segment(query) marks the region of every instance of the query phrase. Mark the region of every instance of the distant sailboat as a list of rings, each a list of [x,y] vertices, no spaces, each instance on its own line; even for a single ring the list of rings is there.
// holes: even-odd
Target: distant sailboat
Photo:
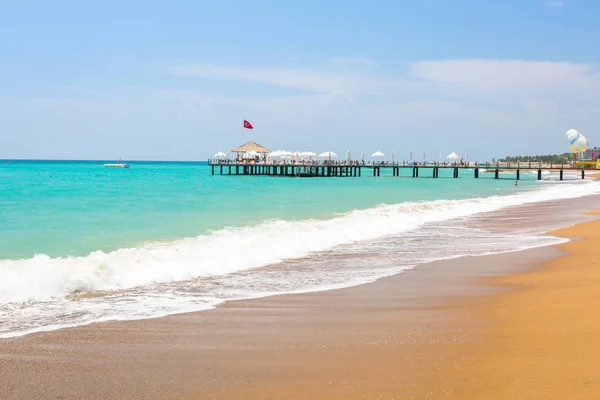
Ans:
[[[119,163],[111,164],[104,164],[104,167],[118,168],[122,168],[129,169],[130,167],[130,165],[122,162],[120,158],[118,162]]]

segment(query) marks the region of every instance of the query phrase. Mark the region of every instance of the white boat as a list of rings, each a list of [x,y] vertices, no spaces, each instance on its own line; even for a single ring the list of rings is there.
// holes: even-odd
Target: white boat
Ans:
[[[130,167],[130,165],[125,163],[121,163],[123,162],[119,159],[118,163],[110,164],[104,164],[104,167],[118,168],[122,168],[129,169]]]

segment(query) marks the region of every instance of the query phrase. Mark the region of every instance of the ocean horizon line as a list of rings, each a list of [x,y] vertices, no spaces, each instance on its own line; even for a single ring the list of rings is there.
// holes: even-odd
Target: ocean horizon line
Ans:
[[[111,158],[103,159],[64,159],[34,158],[0,158],[0,162],[11,162],[16,161],[23,162],[21,161],[30,162],[95,162],[113,162],[118,159]],[[162,160],[140,159],[126,159],[125,162],[150,162],[157,163],[155,162],[176,163],[207,163],[209,159],[199,160]]]

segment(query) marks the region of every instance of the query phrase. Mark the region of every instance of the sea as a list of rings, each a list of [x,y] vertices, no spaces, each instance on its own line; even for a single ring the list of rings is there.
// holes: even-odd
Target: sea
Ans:
[[[496,180],[493,173],[482,172],[476,180],[471,169],[461,169],[459,179],[452,179],[452,170],[440,170],[438,179],[429,177],[424,169],[420,178],[412,178],[409,168],[394,178],[391,170],[383,169],[379,178],[364,169],[362,177],[301,178],[274,176],[214,176],[205,162],[130,162],[131,169],[103,168],[104,161],[63,161],[1,160],[0,171],[0,339],[104,321],[141,319],[210,309],[225,301],[333,289],[362,284],[407,271],[434,260],[499,253],[560,243],[566,239],[544,235],[545,227],[530,226],[504,231],[471,222],[486,213],[557,199],[575,199],[600,193],[600,181],[569,174],[560,182],[557,174],[545,172],[540,182],[536,172],[521,172],[521,180],[515,185],[514,172],[505,172]]]

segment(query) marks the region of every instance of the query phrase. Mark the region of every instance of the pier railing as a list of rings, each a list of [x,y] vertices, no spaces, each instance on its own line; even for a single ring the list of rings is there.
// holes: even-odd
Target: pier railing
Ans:
[[[387,162],[365,163],[357,161],[344,161],[320,160],[307,162],[258,160],[208,160],[213,176],[217,167],[220,175],[281,176],[312,177],[361,177],[363,169],[371,170],[374,177],[380,177],[382,169],[392,169],[392,176],[401,177],[401,171],[412,170],[412,178],[419,178],[419,172],[429,170],[431,178],[439,178],[439,169],[453,169],[453,178],[460,178],[460,169],[473,171],[474,178],[480,178],[480,172],[494,172],[494,179],[501,179],[500,172],[514,171],[516,180],[521,179],[521,171],[528,171],[537,170],[537,179],[542,180],[542,170],[549,170],[559,172],[560,180],[563,180],[563,171],[581,171],[581,178],[585,179],[585,169],[571,165],[559,165],[535,163],[484,163],[474,162],[470,163],[430,162],[405,162],[391,163]]]
[[[514,163],[506,162],[466,162],[436,161],[383,161],[379,162],[354,160],[349,161],[343,160],[278,160],[262,159],[258,160],[254,159],[243,160],[229,159],[209,159],[208,164],[217,166],[221,165],[226,166],[268,165],[309,167],[324,166],[357,166],[371,168],[377,168],[381,167],[385,168],[398,167],[404,168],[419,167],[431,168],[435,167],[446,168],[466,168],[505,169],[535,169],[578,170],[583,169],[573,163],[563,164],[559,164],[536,162],[518,162]]]

